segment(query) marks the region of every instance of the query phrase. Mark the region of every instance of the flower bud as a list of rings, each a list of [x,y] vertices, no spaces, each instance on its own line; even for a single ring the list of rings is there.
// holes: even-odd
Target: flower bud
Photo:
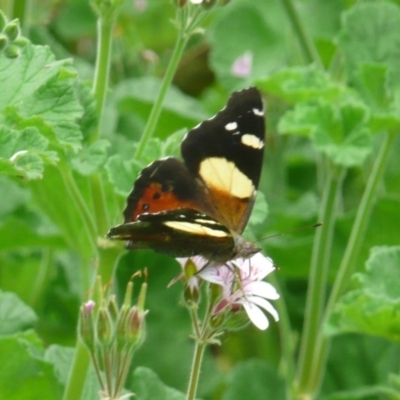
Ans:
[[[219,313],[215,315],[214,315],[211,317],[209,325],[214,329],[216,329],[222,326],[224,323],[226,319],[225,313]]]
[[[29,42],[30,41],[26,38],[21,36],[19,37],[13,41],[13,45],[18,46],[20,48],[22,48],[26,46]]]
[[[128,306],[123,305],[118,315],[118,318],[116,324],[116,334],[117,348],[119,351],[123,349],[126,343],[125,339],[126,337],[125,333],[126,321],[130,310]]]
[[[185,285],[185,286],[183,294],[184,301],[190,306],[198,304],[200,299],[200,292],[198,284],[194,284],[192,285],[190,281]],[[192,280],[197,278],[196,277],[192,277]]]
[[[127,288],[125,293],[123,305],[126,307],[130,308],[131,306],[132,300],[133,286],[133,282],[129,281],[127,285]]]
[[[14,45],[10,45],[12,46],[8,46],[4,51],[4,55],[5,53],[6,57],[11,59],[20,57],[21,51],[20,47]]]
[[[5,27],[8,21],[8,20],[4,13],[0,10],[0,31],[4,31],[3,30]]]
[[[79,322],[78,329],[79,335],[82,340],[89,349],[89,350],[93,352],[95,348],[95,334],[93,314],[94,302],[91,300],[81,306],[80,311]]]
[[[114,325],[116,324],[118,317],[118,315],[119,313],[115,295],[111,295],[109,300],[107,306],[108,311],[112,321]]]
[[[6,24],[6,25],[3,32],[6,34],[10,41],[14,41],[20,34],[20,30],[18,20],[14,20],[10,22]]]
[[[134,306],[131,309],[126,319],[125,324],[125,334],[127,344],[133,349],[135,349],[139,347],[143,341],[145,333],[144,328],[145,327],[144,322],[144,318],[145,314],[139,311],[138,307]]]
[[[97,324],[96,329],[97,327],[97,335],[99,342],[105,345],[110,345],[113,340],[113,327],[112,320],[106,308],[101,307],[98,312]]]
[[[4,50],[8,45],[9,43],[8,37],[5,34],[1,33],[0,34],[0,51]]]

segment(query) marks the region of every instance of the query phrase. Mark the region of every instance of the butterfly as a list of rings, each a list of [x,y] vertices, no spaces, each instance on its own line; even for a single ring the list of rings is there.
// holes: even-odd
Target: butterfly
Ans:
[[[141,171],[128,198],[124,214],[124,223],[110,229],[106,237],[110,239],[125,240],[127,249],[141,249],[148,248],[176,257],[189,257],[200,255],[213,262],[223,263],[240,257],[249,258],[261,250],[242,236],[253,207],[261,173],[265,140],[264,108],[261,96],[257,88],[251,87],[232,94],[224,108],[213,117],[201,123],[188,132],[181,143],[181,152],[183,161],[173,157],[156,160]]]

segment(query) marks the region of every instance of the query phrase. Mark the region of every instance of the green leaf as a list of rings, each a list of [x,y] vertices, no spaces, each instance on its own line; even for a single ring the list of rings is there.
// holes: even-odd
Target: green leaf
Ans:
[[[384,246],[373,248],[366,264],[366,273],[354,275],[358,288],[349,292],[342,297],[336,306],[330,318],[326,331],[330,334],[336,334],[346,332],[358,332],[387,338],[394,341],[400,342],[400,246],[389,247]]]
[[[324,153],[336,164],[348,167],[362,164],[365,159],[371,152],[371,142],[370,131],[367,124],[369,115],[366,107],[360,103],[350,100],[343,100],[342,102],[330,103],[323,101],[318,101],[314,103],[299,103],[294,110],[286,113],[279,123],[279,130],[283,133],[287,133],[301,135],[309,135],[316,149]]]
[[[328,100],[333,100],[337,98],[345,92],[345,87],[339,85],[331,81],[328,74],[324,73],[314,65],[308,66],[285,68],[281,69],[270,76],[264,79],[257,81],[256,84],[260,89],[276,95],[291,103],[310,100],[317,98]]]
[[[7,175],[12,175],[29,179],[37,179],[42,177],[45,162],[55,163],[58,159],[57,154],[53,151],[47,150],[48,142],[39,132],[35,127],[28,127],[22,130],[15,130],[2,126],[0,129],[0,173]]]
[[[357,80],[357,75],[361,66],[365,64],[372,64],[387,65],[389,73],[389,85],[395,87],[399,88],[398,72],[400,69],[400,54],[398,50],[400,41],[400,10],[399,6],[393,3],[385,2],[374,3],[368,2],[352,8],[343,15],[343,25],[338,42],[345,56],[345,61],[348,75],[351,80]]]
[[[71,68],[71,60],[56,61],[49,48],[44,46],[34,46],[29,44],[23,48],[20,58],[13,60],[0,57],[0,69],[2,73],[0,79],[0,87],[2,87],[2,95],[0,101],[0,118],[12,128],[22,129],[28,127],[34,127],[53,144],[58,147],[71,149],[75,151],[81,147],[82,135],[77,120],[82,116],[83,110],[75,91],[76,72]]]
[[[364,97],[371,106],[376,109],[386,109],[390,103],[390,99],[388,94],[387,81],[387,71],[388,69],[386,65],[376,64],[365,64],[360,67],[358,72],[359,76],[359,80],[362,84],[363,93]]]
[[[6,177],[0,176],[0,190],[2,194],[2,200],[0,203],[0,221],[6,216],[10,214],[24,204],[30,199],[30,195],[28,191],[17,184],[10,179]]]
[[[111,145],[107,140],[101,139],[103,140],[99,140],[88,147],[83,148],[75,157],[71,159],[71,163],[72,167],[82,175],[86,176],[98,171],[102,168],[107,158],[107,148]]]
[[[32,225],[31,221],[27,217],[25,220],[14,218],[8,218],[5,222],[0,225],[0,250],[16,250],[25,247],[46,247],[62,249],[66,247],[65,243],[61,237],[53,232],[45,233],[41,231],[40,226],[36,227]]]
[[[89,137],[92,132],[98,128],[98,118],[96,108],[96,103],[91,85],[91,82],[83,82],[77,81],[75,85],[76,94],[83,109],[83,116],[79,120],[80,128],[85,139]]]
[[[37,336],[32,331],[27,333],[3,337],[0,338],[0,352],[2,360],[0,367],[0,398],[11,400],[19,400],[56,399],[61,398],[61,387],[54,376],[52,366],[42,358]]]
[[[86,219],[81,207],[85,207],[91,204],[91,199],[84,190],[77,187],[78,179],[74,178],[71,171],[64,162],[59,169],[50,165],[46,169],[46,174],[45,179],[30,182],[30,187],[35,201],[52,221],[60,230],[61,234],[67,245],[79,252],[79,254],[87,256],[92,255],[94,246],[93,239],[91,235],[94,230],[94,225],[92,216],[89,212]],[[81,197],[82,203],[77,202],[75,197],[71,195],[71,186],[76,189]]]
[[[222,398],[222,400],[240,400],[244,399],[249,400],[272,399],[276,400],[285,399],[285,391],[283,382],[276,372],[276,369],[270,366],[268,362],[259,360],[250,360],[245,362],[239,363],[232,369],[227,378],[227,389]]]
[[[374,64],[365,64],[360,67],[358,78],[358,88],[364,99],[371,107],[373,111],[371,117],[369,125],[372,132],[381,132],[387,129],[391,131],[400,129],[400,105],[397,100],[400,93],[394,93],[393,88],[388,83],[388,69],[386,65]]]
[[[26,328],[30,327],[38,320],[33,310],[22,302],[14,293],[0,291],[0,336],[12,334],[20,330],[25,330]]]
[[[54,373],[60,383],[65,386],[67,384],[69,376],[71,364],[72,364],[75,352],[75,348],[73,348],[57,345],[51,345],[46,349],[45,356],[45,360],[52,364],[54,369]],[[91,365],[87,374],[82,396],[82,399],[87,400],[98,400],[100,387],[93,366]]]
[[[109,158],[105,166],[108,176],[110,181],[114,186],[115,191],[122,196],[126,197],[132,189],[134,182],[140,171],[143,166],[140,163],[133,159],[124,161],[120,155],[117,154],[110,157]]]
[[[156,399],[171,400],[182,400],[186,399],[186,395],[178,391],[165,385],[151,369],[140,367],[136,368],[133,374],[133,382],[130,388],[135,394],[138,400],[152,400]]]

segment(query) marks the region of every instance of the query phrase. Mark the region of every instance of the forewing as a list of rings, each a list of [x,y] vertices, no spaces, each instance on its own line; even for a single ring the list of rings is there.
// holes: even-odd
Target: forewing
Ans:
[[[202,206],[203,210],[234,231],[241,233],[244,229],[251,211],[259,181],[262,167],[265,138],[265,127],[263,103],[259,92],[256,88],[252,87],[241,91],[233,93],[228,102],[226,107],[215,116],[207,120],[188,132],[183,141],[181,147],[182,156],[189,171],[203,183],[206,201]]]

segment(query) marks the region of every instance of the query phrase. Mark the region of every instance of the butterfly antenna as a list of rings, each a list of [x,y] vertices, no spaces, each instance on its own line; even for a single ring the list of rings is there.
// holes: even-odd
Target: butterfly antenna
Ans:
[[[322,225],[322,224],[323,223],[319,222],[311,225],[301,227],[284,232],[279,233],[264,237],[253,242],[255,243],[268,239],[285,235],[300,231],[306,229],[312,228],[316,228]]]

